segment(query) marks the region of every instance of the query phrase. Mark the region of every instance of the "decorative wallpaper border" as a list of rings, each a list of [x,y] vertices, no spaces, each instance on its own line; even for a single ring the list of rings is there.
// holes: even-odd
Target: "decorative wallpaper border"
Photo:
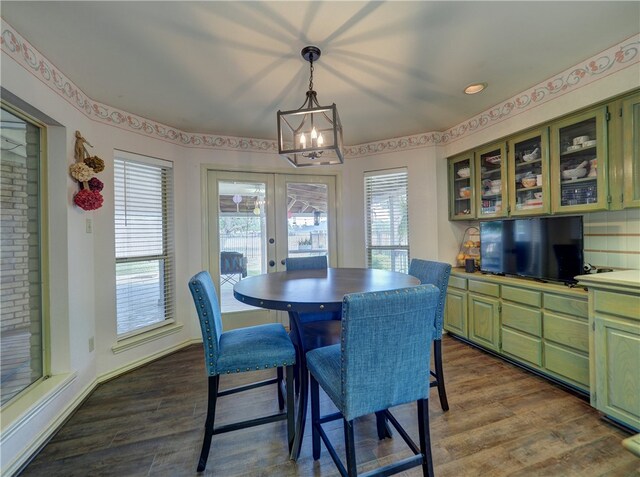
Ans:
[[[577,65],[443,132],[436,131],[345,147],[345,156],[350,157],[361,157],[376,154],[449,144],[471,133],[475,133],[515,115],[556,98],[577,88],[640,62],[640,33]],[[4,20],[0,18],[2,32],[0,36],[0,50],[18,63],[90,119],[144,135],[187,147],[206,148],[225,150],[238,150],[265,153],[277,153],[277,142],[272,140],[192,133],[188,133],[95,101],[84,94],[74,83],[55,67]]]
[[[575,66],[568,69],[554,77],[540,83],[529,90],[521,93],[474,117],[443,132],[441,138],[443,144],[451,143],[469,133],[479,131],[508,117],[549,101],[569,92],[579,86],[583,86],[611,74],[640,62],[639,50],[640,46],[640,33]]]

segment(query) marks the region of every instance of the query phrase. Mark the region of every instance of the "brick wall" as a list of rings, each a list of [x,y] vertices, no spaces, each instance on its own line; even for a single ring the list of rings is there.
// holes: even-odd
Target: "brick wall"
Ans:
[[[39,169],[39,130],[29,124],[27,131],[26,158],[23,147],[16,148],[16,153],[6,150],[2,151],[0,171],[0,269],[1,325],[0,332],[4,333],[13,330],[29,330],[33,335],[34,341],[40,341],[40,316],[41,310],[39,224],[39,186],[38,181]]]

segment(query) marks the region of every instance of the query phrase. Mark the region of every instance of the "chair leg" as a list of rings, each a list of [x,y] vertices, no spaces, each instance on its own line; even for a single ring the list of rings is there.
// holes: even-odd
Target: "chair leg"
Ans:
[[[420,448],[423,459],[423,463],[422,465],[424,477],[433,477],[434,475],[433,463],[431,451],[431,446],[429,422],[428,399],[422,399],[417,401],[418,413],[418,422],[419,432]]]
[[[284,397],[282,390],[283,372],[283,368],[278,366],[277,371],[277,394],[279,410],[281,411],[285,408],[284,407],[285,402]]]
[[[294,370],[293,366],[286,366],[286,392],[287,420],[288,449],[290,454],[293,447],[295,435],[295,417],[294,394]]]
[[[212,437],[214,432],[214,426],[216,405],[219,383],[219,375],[214,376],[209,376],[208,381],[208,405],[207,416],[205,424],[205,431],[202,448],[197,468],[198,473],[205,470],[206,465],[210,449]]]
[[[374,413],[376,416],[376,422],[378,437],[380,441],[386,438],[391,438],[393,435],[384,411]]]
[[[357,476],[357,471],[355,450],[355,446],[353,426],[353,420],[349,421],[343,419],[344,423],[345,445],[347,472],[349,477],[353,477]]]
[[[311,402],[311,417],[312,439],[312,443],[313,459],[317,461],[320,457],[320,434],[318,429],[320,417],[319,392],[319,387],[318,383],[314,377],[310,374]]]
[[[437,387],[440,401],[443,411],[448,411],[449,407],[447,398],[446,394],[443,370],[442,361],[442,343],[440,339],[436,339],[438,340],[434,340],[434,358],[437,378]]]

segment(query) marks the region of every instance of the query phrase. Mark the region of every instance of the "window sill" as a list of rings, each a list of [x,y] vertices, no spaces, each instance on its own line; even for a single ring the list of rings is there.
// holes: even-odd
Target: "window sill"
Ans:
[[[182,330],[183,324],[174,322],[152,330],[135,335],[121,340],[112,346],[112,353],[117,354],[142,345],[147,343],[178,332]]]
[[[33,386],[3,408],[0,414],[2,419],[2,441],[9,439],[14,432],[31,419],[42,410],[74,381],[77,377],[77,373],[68,373],[55,375],[41,381]]]

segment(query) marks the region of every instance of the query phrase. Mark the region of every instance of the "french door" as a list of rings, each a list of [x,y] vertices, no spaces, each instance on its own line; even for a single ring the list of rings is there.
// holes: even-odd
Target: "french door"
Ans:
[[[229,329],[276,321],[285,322],[287,318],[270,311],[243,304],[233,297],[233,285],[244,278],[265,273],[285,271],[285,258],[319,255],[327,255],[330,266],[337,266],[335,176],[319,176],[213,171],[209,171],[207,177],[209,260],[209,270],[217,286],[225,329]]]

